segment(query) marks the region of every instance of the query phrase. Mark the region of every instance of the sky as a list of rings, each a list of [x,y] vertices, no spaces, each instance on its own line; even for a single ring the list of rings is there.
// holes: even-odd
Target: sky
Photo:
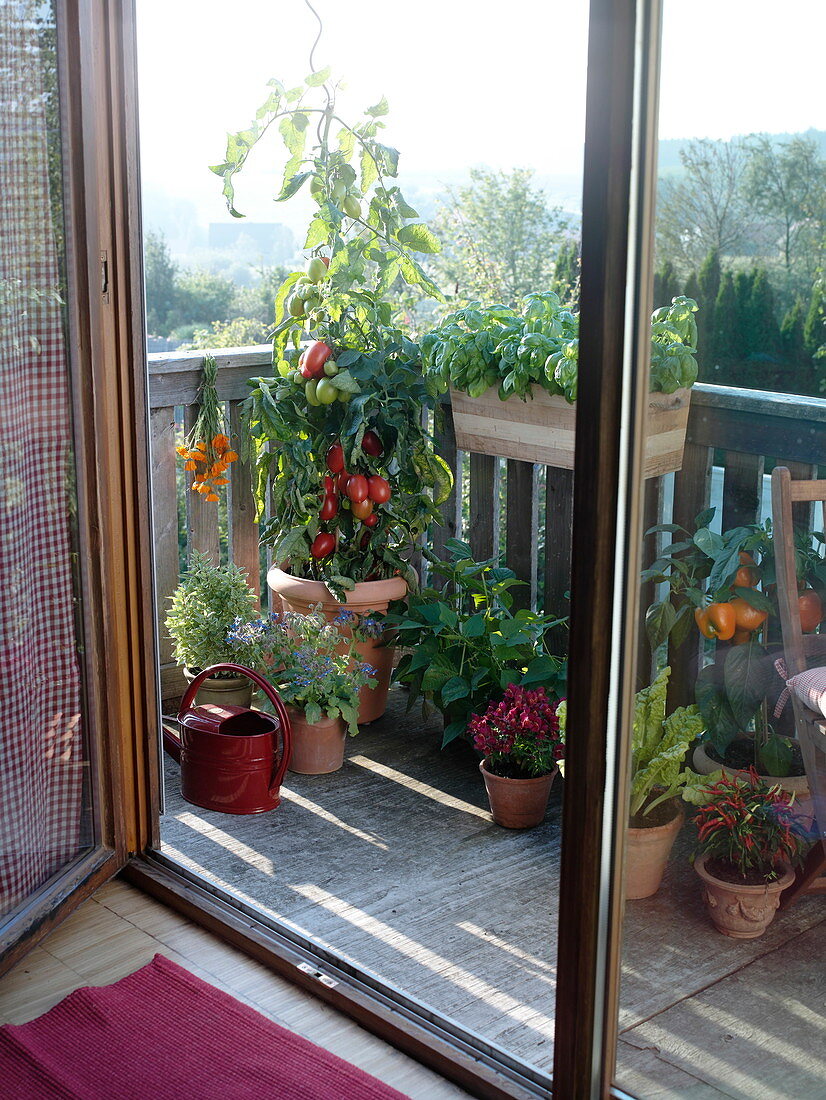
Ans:
[[[587,2],[580,0],[312,0],[325,25],[314,56],[315,69],[328,65],[348,86],[340,104],[350,118],[385,95],[390,103],[386,140],[402,152],[402,177],[425,174],[448,181],[474,165],[533,168],[539,176],[577,176],[581,172],[587,48]],[[292,85],[310,72],[309,55],[319,25],[302,0],[137,0],[142,166],[144,190],[166,192],[195,202],[203,222],[227,220],[219,181],[206,167],[223,159],[226,133],[246,127],[266,95],[266,82],[273,75]],[[822,44],[826,37],[825,0],[665,0],[659,136],[728,138],[738,133],[826,129]],[[282,158],[277,134],[239,178],[239,207],[254,220],[284,220],[286,207],[273,207],[272,195]]]

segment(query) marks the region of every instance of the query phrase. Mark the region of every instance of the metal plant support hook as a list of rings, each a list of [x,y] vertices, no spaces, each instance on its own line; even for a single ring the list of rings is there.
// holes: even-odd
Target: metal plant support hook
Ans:
[[[323,33],[323,23],[320,16],[309,0],[304,0],[305,4],[315,17],[319,25],[318,33],[309,54],[309,60],[310,70],[313,74],[317,71],[315,67],[313,59],[315,50],[318,45]]]

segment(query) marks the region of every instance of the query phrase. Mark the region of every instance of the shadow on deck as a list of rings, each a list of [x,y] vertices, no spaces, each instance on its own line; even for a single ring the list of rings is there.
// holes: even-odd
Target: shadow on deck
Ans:
[[[202,810],[181,800],[178,766],[166,759],[166,811],[161,821],[162,850],[186,866],[532,1064],[550,1070],[552,1062],[562,781],[556,780],[544,825],[528,832],[510,832],[492,824],[474,753],[463,743],[440,752],[441,719],[423,722],[418,708],[405,715],[406,693],[393,689],[387,714],[349,741],[344,769],[327,777],[287,774],[279,809],[263,815],[237,816]],[[629,903],[626,917],[617,1083],[642,1096],[806,1097],[824,1094],[826,980],[823,964],[824,899],[807,898],[778,916],[765,936],[751,943],[728,940],[714,931],[702,910],[697,883],[687,859],[692,837],[687,827],[675,848],[662,888],[654,899]]]

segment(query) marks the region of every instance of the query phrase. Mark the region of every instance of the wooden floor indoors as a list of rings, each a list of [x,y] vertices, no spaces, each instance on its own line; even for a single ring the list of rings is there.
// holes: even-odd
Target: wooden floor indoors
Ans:
[[[394,688],[387,715],[348,741],[345,769],[328,776],[287,775],[281,807],[267,814],[240,817],[204,811],[181,800],[178,765],[166,760],[166,811],[162,821],[162,849],[182,864],[221,885],[528,1062],[550,1069],[552,1060],[556,936],[562,782],[556,781],[544,825],[528,832],[509,832],[492,824],[475,758],[466,744],[440,752],[440,719],[423,722],[418,710],[405,715],[406,694]],[[627,905],[618,1082],[641,1096],[777,1098],[826,1096],[826,969],[823,965],[826,899],[809,896],[779,916],[762,939],[739,943],[715,933],[702,909],[696,878],[688,863],[691,829],[684,829],[657,897]]]
[[[416,1100],[460,1100],[467,1094],[373,1036],[345,1017],[129,885],[116,880],[103,887],[0,981],[0,1023],[23,1023],[43,1013],[79,986],[110,984],[149,962],[155,954],[161,953],[209,983],[220,988],[285,1027],[344,1058]]]

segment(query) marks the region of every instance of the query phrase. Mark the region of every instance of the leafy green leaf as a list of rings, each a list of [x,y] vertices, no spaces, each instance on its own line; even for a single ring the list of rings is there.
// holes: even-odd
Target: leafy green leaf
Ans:
[[[742,729],[747,729],[754,718],[757,707],[761,704],[770,686],[773,676],[771,662],[766,659],[766,651],[757,643],[752,641],[747,644],[732,647],[726,656],[724,664],[724,682],[726,692],[731,709]]]
[[[330,67],[325,67],[325,68],[309,75],[305,80],[306,87],[319,87],[329,80],[331,73]]]
[[[382,96],[379,102],[373,106],[367,108],[365,113],[373,117],[379,117],[387,115],[389,112],[389,105],[385,96]]]
[[[449,707],[451,703],[467,697],[470,693],[470,686],[464,678],[460,676],[453,676],[445,683],[441,689],[441,701],[443,706]]]
[[[398,238],[401,243],[415,251],[426,253],[437,253],[441,251],[441,244],[434,234],[422,223],[412,223],[402,227],[398,233]]]
[[[646,630],[652,650],[658,649],[667,639],[676,621],[676,612],[670,601],[666,600],[651,605],[646,612],[645,621]]]

